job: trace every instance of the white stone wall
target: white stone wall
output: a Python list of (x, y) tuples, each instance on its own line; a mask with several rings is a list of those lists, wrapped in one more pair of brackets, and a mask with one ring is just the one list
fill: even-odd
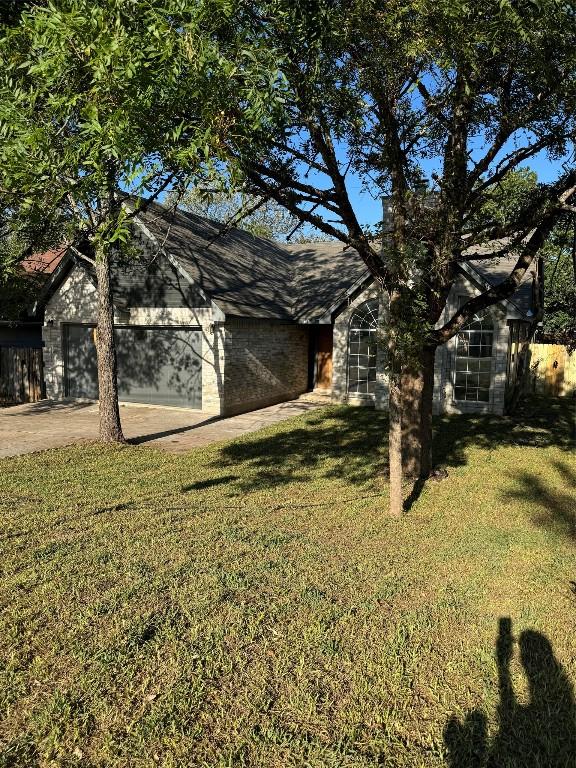
[(294, 398), (306, 391), (308, 387), (308, 350), (309, 340), (307, 328), (289, 323), (242, 319), (230, 319), (225, 324), (224, 412), (230, 414), (252, 410)]
[[(220, 314), (214, 312), (212, 308), (189, 309), (185, 308), (132, 308), (129, 312), (115, 313), (115, 322), (125, 325), (143, 325), (198, 326), (202, 332), (202, 411), (213, 414), (219, 414), (223, 411), (224, 391), (224, 327), (215, 318), (221, 319)], [(76, 265), (46, 305), (43, 333), (44, 343), (44, 363), (47, 398), (60, 399), (65, 396), (64, 365), (63, 323), (97, 323), (97, 292), (85, 271)]]
[(97, 313), (97, 292), (95, 287), (84, 270), (78, 267), (74, 267), (58, 290), (51, 298), (46, 306), (44, 325), (42, 334), (45, 346), (43, 352), (46, 395), (49, 399), (60, 399), (65, 396), (64, 381), (64, 351), (62, 323), (68, 322), (83, 323), (94, 323)]
[[(454, 400), (454, 361), (456, 346), (455, 338), (436, 350), (434, 380), (434, 400), (433, 407), (435, 413), (448, 413), (487, 412), (502, 414), (504, 409), (509, 331), (504, 310), (498, 305), (489, 310), (494, 322), (494, 337), (490, 399), (488, 403), (463, 402)], [(377, 359), (377, 385), (374, 399), (348, 395), (347, 388), (348, 329), (351, 316), (356, 307), (369, 299), (375, 298), (379, 295), (374, 287), (370, 287), (355, 298), (335, 319), (334, 328), (333, 377), (332, 394), (333, 400), (353, 404), (374, 404), (378, 409), (388, 409), (388, 379), (386, 371), (386, 352), (385, 333), (387, 309), (384, 296), (380, 300), (380, 340)], [(458, 296), (475, 296), (479, 291), (461, 275), (456, 282), (439, 325), (451, 316), (458, 306)]]

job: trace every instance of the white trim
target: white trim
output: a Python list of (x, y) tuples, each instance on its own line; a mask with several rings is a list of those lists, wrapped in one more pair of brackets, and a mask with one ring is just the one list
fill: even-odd
[[(495, 285), (486, 280), (468, 261), (463, 262), (459, 262), (459, 266), (466, 275), (482, 289), (487, 289), (494, 288)], [(500, 305), (506, 313), (507, 319), (518, 320), (531, 320), (513, 301), (511, 297), (498, 301), (495, 306)], [(518, 285), (516, 291), (521, 287)]]

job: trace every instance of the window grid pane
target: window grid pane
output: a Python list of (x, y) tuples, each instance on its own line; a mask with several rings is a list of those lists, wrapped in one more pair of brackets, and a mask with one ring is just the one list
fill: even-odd
[(455, 366), (454, 395), (456, 400), (479, 402), (489, 402), (491, 362), (493, 343), (493, 326), (489, 316), (476, 319), (458, 333)]
[(349, 329), (348, 372), (348, 392), (352, 394), (367, 395), (373, 395), (375, 390), (376, 374), (376, 351), (377, 347), (376, 334), (378, 322), (378, 300), (371, 300), (358, 307), (351, 317)]

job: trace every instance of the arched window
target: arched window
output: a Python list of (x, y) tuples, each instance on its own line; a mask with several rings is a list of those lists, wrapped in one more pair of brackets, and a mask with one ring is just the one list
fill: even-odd
[(369, 300), (358, 307), (354, 312), (350, 320), (349, 329), (348, 358), (348, 390), (349, 394), (368, 395), (374, 395), (376, 376), (376, 361), (378, 314), (378, 300)]
[(476, 316), (473, 321), (459, 332), (457, 339), (455, 381), (455, 400), (461, 400), (479, 402), (489, 402), (489, 397), (494, 329), (493, 324), (489, 316), (480, 317)]

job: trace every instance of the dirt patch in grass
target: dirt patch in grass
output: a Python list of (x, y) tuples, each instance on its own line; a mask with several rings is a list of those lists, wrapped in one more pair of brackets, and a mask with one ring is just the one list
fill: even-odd
[(570, 582), (576, 579), (574, 477), (570, 403), (545, 404), (555, 421), (536, 404), (520, 421), (461, 417), (438, 421), (436, 453), (449, 478), (427, 486), (406, 517), (398, 521), (386, 518), (385, 416), (357, 409), (328, 408), (228, 443), (176, 457), (142, 447), (107, 448), (85, 445), (0, 461), (1, 581), (0, 766), (374, 766), (572, 766), (576, 752), (574, 627), (576, 603)]

